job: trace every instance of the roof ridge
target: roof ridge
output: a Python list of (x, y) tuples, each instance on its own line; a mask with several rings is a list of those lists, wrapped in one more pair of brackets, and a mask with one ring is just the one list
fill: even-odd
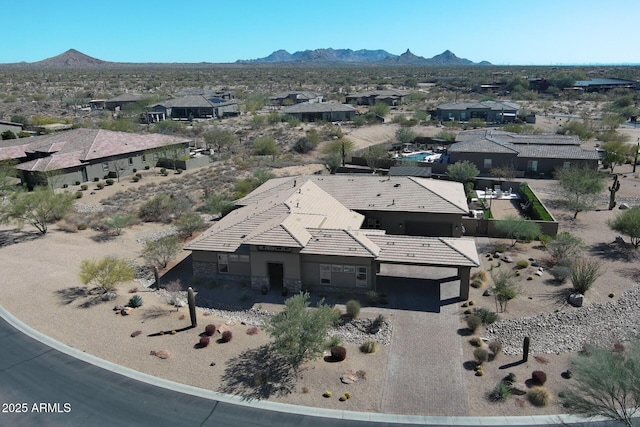
[(448, 238), (443, 237), (439, 237), (438, 240), (442, 242), (444, 244), (470, 261), (475, 264), (477, 264), (475, 260), (472, 259), (457, 248), (453, 245), (448, 242)]
[[(432, 189), (427, 187), (417, 180), (420, 179), (430, 179), (428, 178), (422, 178), (409, 176), (407, 178), (426, 190), (435, 195), (446, 202), (450, 205), (460, 209), (465, 210), (465, 208), (457, 205), (447, 198), (437, 192), (433, 191)], [(468, 211), (468, 207), (467, 205), (466, 211)]]
[[(344, 229), (340, 231), (342, 231), (349, 235), (352, 238), (362, 247), (368, 252), (374, 256), (374, 257), (378, 257), (379, 253), (374, 252), (368, 247), (360, 241), (359, 236), (357, 236), (353, 233), (352, 232), (353, 230)], [(368, 240), (372, 244), (379, 249), (381, 249), (376, 244), (369, 239), (363, 234), (362, 236)], [(358, 231), (360, 230), (355, 230)]]

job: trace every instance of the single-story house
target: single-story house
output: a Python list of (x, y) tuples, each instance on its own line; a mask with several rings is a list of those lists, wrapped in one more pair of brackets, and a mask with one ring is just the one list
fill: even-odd
[(355, 118), (357, 111), (353, 106), (335, 103), (302, 103), (282, 108), (282, 113), (288, 115), (295, 117), (302, 121), (308, 122), (321, 121), (335, 122), (336, 121), (350, 121)]
[(80, 128), (48, 135), (34, 137), (25, 139), (23, 144), (0, 148), (0, 159), (14, 159), (18, 161), (16, 168), (22, 181), (30, 187), (40, 184), (48, 184), (58, 188), (98, 179), (102, 179), (106, 176), (115, 178), (133, 174), (135, 170), (141, 170), (148, 166), (153, 167), (159, 159), (165, 158), (178, 159), (189, 155), (189, 139), (158, 134), (136, 134), (98, 129), (84, 129)]
[(272, 105), (281, 107), (291, 105), (302, 103), (320, 103), (325, 101), (325, 96), (321, 93), (310, 91), (290, 91), (286, 92), (279, 93), (269, 98)]
[(436, 110), (436, 118), (441, 121), (468, 121), (472, 119), (479, 119), (486, 122), (497, 122), (501, 123), (514, 121), (517, 117), (521, 105), (511, 102), (483, 101), (485, 102), (471, 102), (449, 103), (439, 105)]
[(126, 105), (138, 102), (144, 99), (143, 95), (132, 93), (125, 93), (104, 101), (104, 103), (102, 103), (97, 100), (90, 101), (90, 105), (95, 109), (103, 109), (99, 107), (103, 104), (105, 109), (112, 110), (120, 109)]
[(572, 88), (588, 92), (596, 92), (605, 91), (618, 88), (635, 89), (640, 88), (640, 83), (636, 81), (614, 78), (593, 78), (589, 80), (580, 80), (575, 82)]
[(163, 117), (177, 120), (200, 119), (210, 119), (237, 114), (238, 110), (237, 100), (223, 100), (219, 98), (213, 98), (214, 101), (201, 95), (190, 95), (179, 98), (173, 99), (156, 104), (151, 108), (151, 113), (146, 115), (148, 122), (158, 121)]
[(543, 135), (525, 135), (489, 129), (460, 132), (456, 138), (456, 142), (447, 149), (450, 164), (466, 160), (476, 165), (481, 174), (489, 174), (492, 168), (501, 167), (513, 168), (517, 176), (533, 175), (537, 176), (544, 175), (550, 177), (556, 169), (578, 165), (585, 165), (597, 169), (600, 157), (596, 150), (586, 150), (581, 147), (577, 136), (565, 136), (553, 134)]
[(387, 89), (385, 90), (372, 90), (350, 94), (345, 97), (345, 102), (350, 104), (354, 103), (357, 105), (374, 105), (377, 103), (384, 103), (390, 106), (394, 106), (403, 103), (409, 92), (393, 89)]
[[(302, 289), (376, 289), (376, 274), (383, 263), (456, 268), (460, 282), (460, 298), (468, 299), (470, 268), (480, 265), (474, 240), (459, 237), (462, 214), (468, 211), (462, 183), (410, 177), (382, 178), (378, 176), (352, 175), (278, 177), (270, 180), (236, 203), (240, 207), (227, 215), (184, 248), (192, 252), (194, 276), (250, 281), (254, 289), (284, 288), (295, 293)], [(433, 237), (411, 235), (410, 231), (422, 232), (434, 230), (436, 226), (443, 226), (449, 230), (449, 236)]]

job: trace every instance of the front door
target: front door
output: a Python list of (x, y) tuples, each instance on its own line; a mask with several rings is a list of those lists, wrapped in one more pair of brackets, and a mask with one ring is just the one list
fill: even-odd
[(268, 263), (268, 272), (269, 282), (270, 288), (282, 289), (283, 285), (284, 273), (284, 267), (282, 263)]

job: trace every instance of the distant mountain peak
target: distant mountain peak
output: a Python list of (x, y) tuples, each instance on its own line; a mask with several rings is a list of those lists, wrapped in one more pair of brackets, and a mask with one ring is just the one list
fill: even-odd
[(70, 67), (94, 67), (108, 64), (110, 63), (87, 55), (75, 49), (70, 49), (59, 55), (36, 62), (31, 65), (49, 67), (61, 67), (65, 68)]

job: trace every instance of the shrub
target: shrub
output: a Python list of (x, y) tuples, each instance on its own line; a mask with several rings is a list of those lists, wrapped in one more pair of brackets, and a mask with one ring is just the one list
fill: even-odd
[(346, 304), (346, 312), (349, 317), (353, 319), (357, 318), (360, 313), (361, 306), (358, 300), (349, 300)]
[(180, 174), (184, 171), (183, 170), (179, 168), (178, 169), (177, 168), (175, 172), (176, 174)]
[(256, 335), (258, 332), (258, 328), (256, 326), (252, 326), (248, 328), (246, 332), (248, 336), (249, 335)]
[(81, 231), (84, 230), (86, 230), (88, 227), (89, 226), (85, 223), (80, 223), (77, 225), (77, 229)]
[(512, 390), (510, 386), (504, 382), (500, 381), (489, 394), (488, 397), (491, 402), (501, 402), (507, 399), (511, 394)]
[(146, 170), (150, 170), (150, 166), (149, 165), (145, 165), (144, 168)]
[(482, 323), (482, 319), (479, 316), (475, 315), (471, 315), (466, 319), (468, 329), (472, 332), (475, 332)]
[(97, 184), (97, 188), (99, 189), (103, 189), (105, 185), (103, 182), (98, 182)]
[(82, 191), (84, 191), (88, 189), (88, 185), (86, 184), (81, 184), (80, 187)]
[(75, 185), (80, 185), (80, 181), (75, 181)]
[(108, 180), (107, 178), (105, 182), (106, 184), (106, 185), (110, 186), (114, 184), (114, 180), (110, 178), (108, 178)]
[(201, 336), (199, 342), (199, 347), (202, 348), (206, 347), (210, 344), (210, 340), (209, 336)]
[(540, 386), (544, 385), (547, 379), (546, 373), (542, 371), (537, 370), (532, 372), (531, 380), (534, 385)]
[(364, 342), (360, 347), (361, 352), (368, 354), (374, 353), (376, 352), (378, 348), (378, 344), (376, 341), (372, 340), (367, 340), (369, 341)]
[(473, 353), (475, 359), (478, 364), (479, 365), (480, 365), (488, 360), (489, 355), (488, 351), (484, 348), (480, 347), (481, 348), (476, 348)]
[(379, 328), (383, 325), (386, 320), (385, 317), (381, 314), (380, 313), (372, 322), (372, 327), (375, 328)]
[(160, 171), (160, 173), (166, 176), (168, 173), (166, 168), (161, 168)]
[(547, 211), (533, 192), (525, 182), (519, 188), (520, 195), (525, 199), (526, 199), (530, 206), (532, 219), (536, 220), (547, 221), (553, 221), (551, 214)]
[(551, 401), (551, 394), (546, 388), (542, 387), (536, 387), (528, 392), (528, 399), (531, 404), (538, 407), (544, 407), (548, 405)]
[(141, 173), (135, 173), (134, 177), (137, 177), (139, 179), (143, 178), (142, 177)]
[(98, 177), (94, 177), (93, 180), (95, 182), (97, 182), (101, 179)]
[(488, 272), (485, 270), (481, 270), (477, 271), (471, 275), (471, 280), (476, 280), (476, 279), (482, 282), (486, 282), (488, 280), (489, 276)]
[(516, 268), (523, 269), (529, 267), (529, 262), (526, 260), (518, 260), (516, 266), (518, 267)]
[(380, 297), (377, 291), (371, 290), (372, 291), (368, 291), (366, 295), (367, 297), (367, 302), (370, 304), (374, 305), (379, 303)]
[(484, 286), (484, 282), (476, 278), (477, 279), (472, 279), (471, 283), (470, 281), (470, 286), (477, 289), (481, 288)]
[(79, 191), (75, 193), (75, 198), (78, 199), (82, 198), (83, 197), (83, 193)]
[(503, 346), (501, 342), (499, 341), (494, 340), (489, 342), (488, 346), (494, 357), (494, 358), (498, 356), (502, 351)]
[(213, 336), (215, 333), (217, 329), (215, 324), (209, 324), (205, 326), (205, 334), (208, 336)]
[(556, 281), (561, 284), (565, 283), (567, 279), (571, 276), (571, 271), (569, 267), (568, 266), (560, 265), (556, 265), (556, 266), (549, 270), (549, 271)]
[(336, 346), (340, 346), (342, 343), (342, 339), (338, 336), (334, 336), (336, 335), (332, 336), (331, 336), (327, 342), (327, 348), (330, 348)]
[(142, 297), (141, 297), (138, 295), (134, 295), (129, 299), (128, 306), (134, 308), (136, 308), (142, 306), (143, 302)]
[(232, 332), (230, 331), (224, 331), (221, 336), (220, 341), (223, 343), (230, 342), (232, 339)]
[(506, 250), (506, 246), (502, 245), (497, 245), (494, 250), (495, 252), (504, 253)]
[(507, 376), (504, 377), (503, 381), (511, 383), (517, 382), (516, 381), (517, 378), (515, 374), (511, 372), (512, 373), (508, 373)]
[(481, 347), (483, 343), (482, 339), (479, 337), (472, 337), (469, 341), (470, 344), (475, 347)]
[(136, 176), (133, 176), (132, 179), (133, 182), (139, 182), (140, 178)]
[(488, 325), (493, 323), (498, 320), (498, 315), (497, 313), (484, 308), (481, 308), (477, 310), (476, 315), (481, 318), (483, 324)]
[(345, 361), (347, 352), (345, 347), (339, 346), (334, 346), (330, 348), (330, 350), (331, 358), (336, 361)]

